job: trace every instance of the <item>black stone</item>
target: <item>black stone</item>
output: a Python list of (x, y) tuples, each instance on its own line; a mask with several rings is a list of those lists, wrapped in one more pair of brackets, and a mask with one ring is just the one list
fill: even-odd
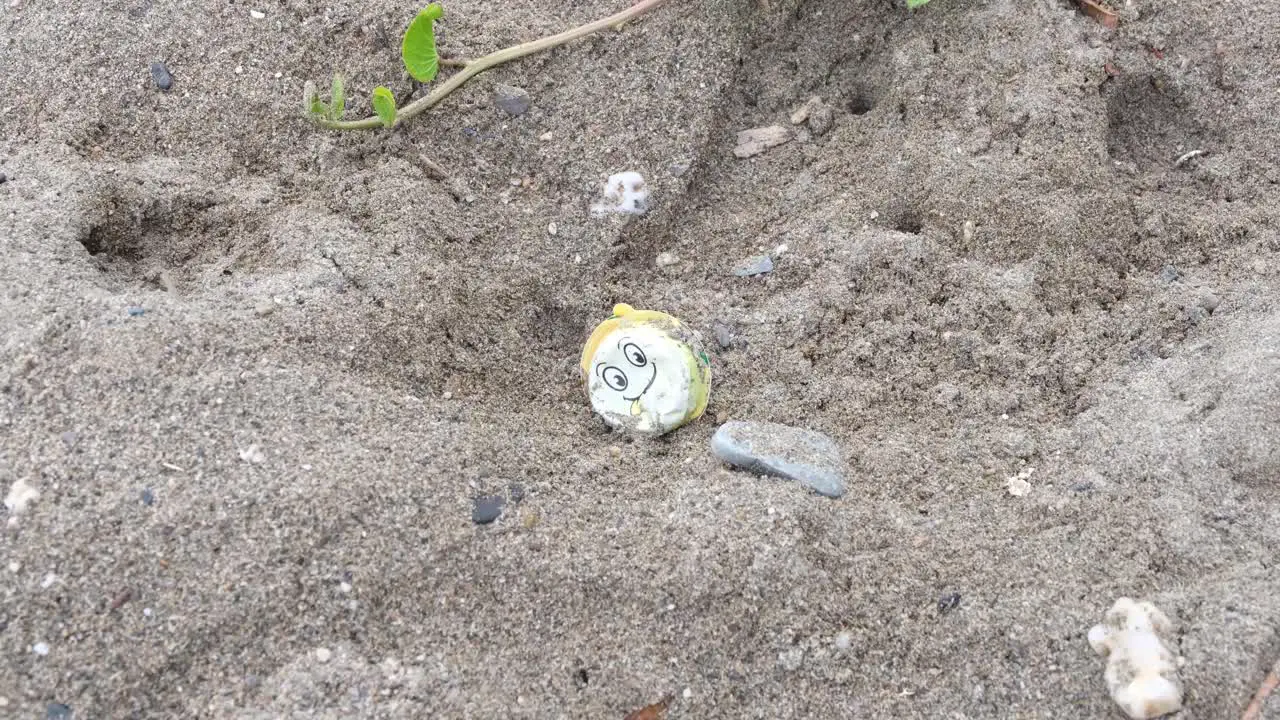
[(489, 496), (477, 498), (473, 501), (473, 507), (472, 518), (474, 523), (479, 524), (488, 524), (493, 522), (501, 516), (505, 503), (505, 499), (500, 496)]
[(150, 71), (153, 81), (158, 88), (163, 91), (169, 91), (173, 83), (173, 78), (170, 72), (164, 64), (160, 62), (151, 63)]

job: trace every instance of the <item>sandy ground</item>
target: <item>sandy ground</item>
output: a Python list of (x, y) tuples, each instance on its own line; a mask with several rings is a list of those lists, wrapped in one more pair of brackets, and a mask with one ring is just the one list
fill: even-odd
[[(937, 0), (915, 14), (888, 0), (679, 0), (638, 23), (484, 74), (433, 112), (392, 132), (326, 134), (298, 119), (302, 83), (345, 71), (356, 112), (379, 82), (405, 94), (396, 37), (417, 6), (371, 1), (5, 0), (0, 26), (0, 494), (21, 480), (41, 494), (0, 536), (0, 716), (102, 718), (615, 718), (671, 694), (670, 718), (1118, 718), (1084, 634), (1121, 594), (1151, 599), (1173, 618), (1189, 696), (1181, 718), (1237, 718), (1280, 650), (1280, 6), (1256, 0), (1133, 0), (1113, 33), (1059, 0)], [(627, 441), (592, 416), (574, 367), (582, 341), (616, 301), (672, 312), (712, 339), (715, 388), (707, 417), (657, 442)], [(839, 501), (719, 467), (707, 447), (718, 421), (762, 419), (822, 430), (840, 442), (852, 472)], [(468, 57), (601, 17), (623, 6), (611, 0), (448, 1), (441, 47)], [(834, 125), (743, 161), (732, 155), (737, 130), (779, 123), (813, 94), (834, 108)], [(652, 184), (655, 210), (630, 224), (588, 213), (604, 177), (630, 168)], [(509, 118), (491, 102), (499, 81), (529, 90), (534, 108)], [(497, 493), (517, 496), (494, 525), (472, 523), (472, 498)], [(771, 275), (736, 278), (737, 263), (786, 244)], [(157, 90), (147, 68), (162, 60), (174, 74), (172, 90)], [(1005, 480), (1022, 472), (1032, 491), (1015, 498)]]

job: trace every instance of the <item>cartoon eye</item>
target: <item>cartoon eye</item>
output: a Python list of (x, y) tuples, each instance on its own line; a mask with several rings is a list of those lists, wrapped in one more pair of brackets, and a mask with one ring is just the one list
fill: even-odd
[(601, 372), (601, 377), (610, 388), (616, 391), (621, 392), (627, 389), (629, 383), (626, 374), (617, 367), (609, 366), (605, 366)]
[(641, 348), (634, 343), (626, 343), (622, 349), (628, 361), (634, 366), (639, 368), (644, 367), (647, 363), (647, 357)]

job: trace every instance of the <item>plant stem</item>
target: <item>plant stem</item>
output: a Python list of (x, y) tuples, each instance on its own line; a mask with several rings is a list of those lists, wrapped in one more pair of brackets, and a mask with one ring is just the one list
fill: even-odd
[[(396, 123), (413, 117), (433, 107), (476, 75), (510, 61), (556, 47), (607, 28), (619, 25), (653, 11), (669, 0), (642, 0), (631, 7), (603, 19), (554, 35), (506, 48), (466, 63), (460, 71), (452, 76), (428, 95), (398, 110)], [(315, 119), (318, 124), (328, 129), (339, 130), (374, 129), (383, 126), (377, 116), (361, 120), (349, 121)]]

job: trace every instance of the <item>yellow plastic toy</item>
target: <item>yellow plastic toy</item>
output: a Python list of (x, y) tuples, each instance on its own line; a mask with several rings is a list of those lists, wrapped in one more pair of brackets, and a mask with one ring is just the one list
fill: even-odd
[(612, 427), (652, 437), (660, 436), (696, 419), (704, 412), (709, 401), (711, 378), (710, 362), (696, 333), (671, 315), (657, 311), (637, 310), (625, 303), (614, 306), (612, 316), (596, 327), (584, 347), (581, 359), (581, 371), (593, 409)]

